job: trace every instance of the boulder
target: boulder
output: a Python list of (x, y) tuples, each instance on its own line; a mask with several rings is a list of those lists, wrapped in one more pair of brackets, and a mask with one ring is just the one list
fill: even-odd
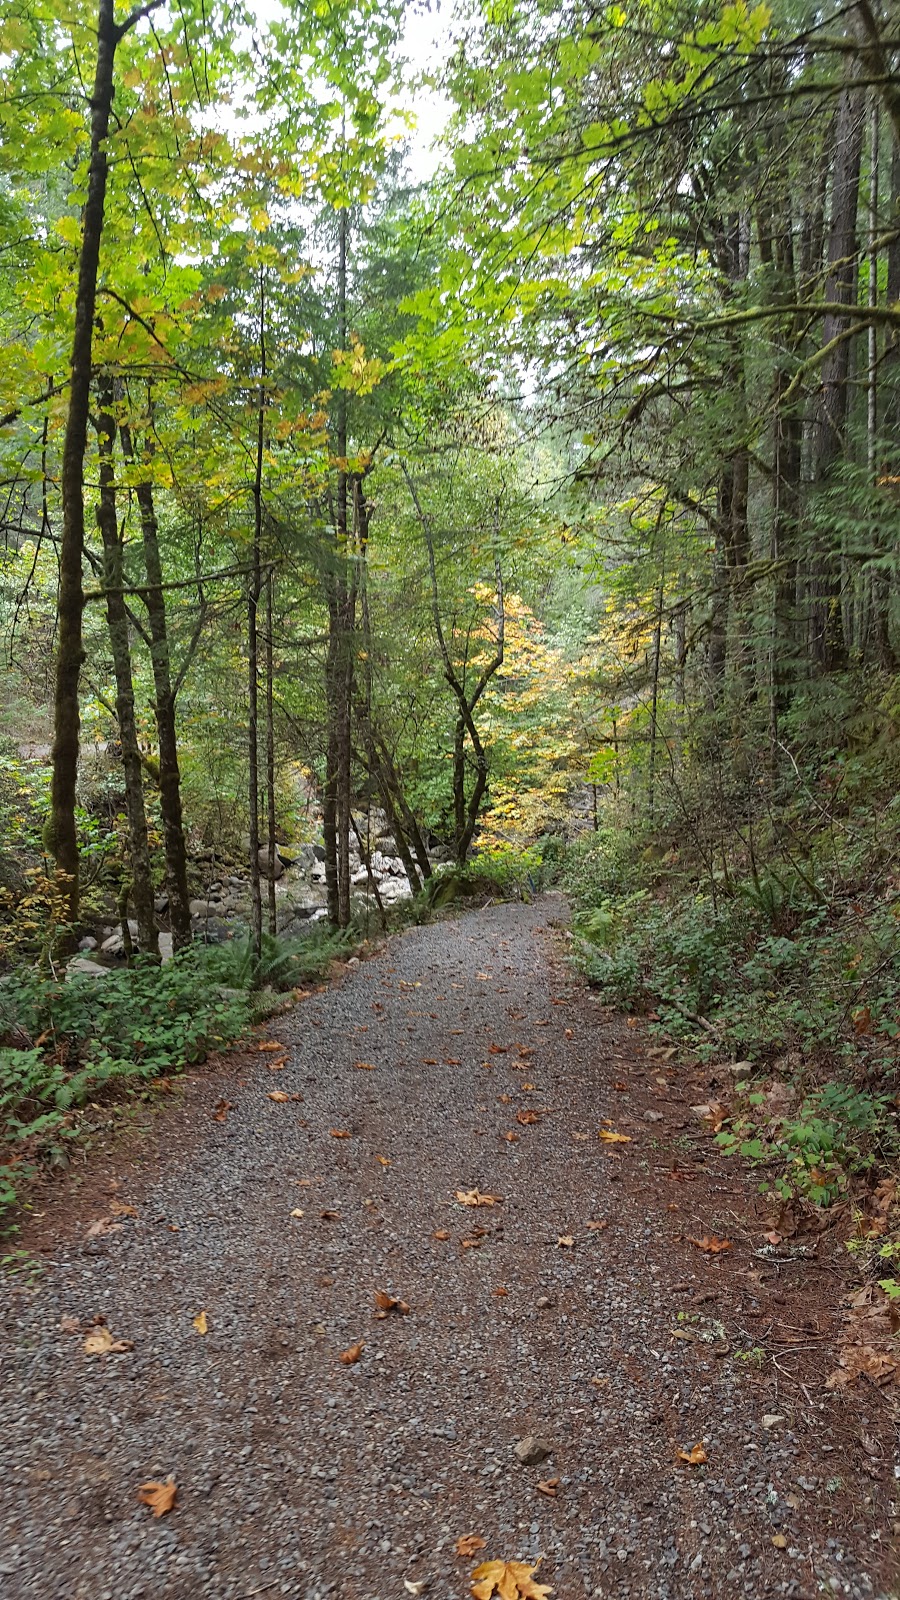
[(88, 952), (97, 948), (97, 939), (91, 936), (86, 936), (79, 941), (78, 950), (82, 952)]
[(172, 959), (173, 953), (173, 935), (169, 932), (160, 932), (158, 936), (158, 943), (161, 962), (164, 963)]
[(159, 915), (164, 915), (168, 912), (170, 902), (168, 893), (161, 893), (155, 898), (154, 905), (155, 912)]
[(312, 847), (313, 854), (316, 861), (320, 863), (324, 863), (326, 859), (326, 852), (323, 846), (315, 844)]
[[(270, 875), (269, 852), (268, 847), (264, 847), (259, 850), (257, 858), (260, 872), (266, 879)], [(285, 864), (276, 848), (274, 863), (274, 877), (277, 881), (283, 876), (285, 869)]]
[[(124, 940), (121, 928), (117, 929), (104, 939), (100, 947), (102, 953), (112, 956), (124, 955)], [(138, 925), (136, 921), (128, 919), (128, 928), (134, 948), (138, 948), (139, 944), (138, 933)]]
[(206, 920), (214, 913), (215, 909), (208, 900), (200, 899), (192, 899), (189, 903), (189, 911), (192, 918)]
[(74, 957), (68, 963), (66, 969), (66, 979), (82, 976), (97, 978), (104, 978), (109, 975), (111, 969), (85, 957)]

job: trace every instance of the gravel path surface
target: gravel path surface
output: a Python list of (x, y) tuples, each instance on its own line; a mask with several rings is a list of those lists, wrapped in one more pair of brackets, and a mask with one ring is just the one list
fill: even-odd
[[(685, 1183), (649, 1199), (646, 1184), (662, 1154), (654, 1121), (623, 1092), (639, 1047), (568, 973), (546, 927), (564, 911), (550, 896), (535, 906), (501, 906), (408, 932), (266, 1032), (287, 1042), (285, 1067), (272, 1052), (247, 1053), (229, 1076), (206, 1080), (192, 1099), (193, 1137), (177, 1136), (153, 1175), (96, 1197), (95, 1217), (113, 1215), (119, 1231), (61, 1242), (35, 1288), (2, 1286), (0, 1593), (4, 1600), (232, 1600), (253, 1595), (400, 1600), (423, 1579), (433, 1600), (463, 1600), (480, 1559), (543, 1560), (537, 1576), (561, 1600), (593, 1596), (656, 1600), (754, 1596), (889, 1595), (886, 1506), (874, 1483), (840, 1476), (846, 1463), (829, 1452), (831, 1408), (848, 1402), (785, 1385), (774, 1403), (752, 1356), (761, 1274), (749, 1251), (708, 1256), (678, 1237), (717, 1220), (693, 1217)], [(157, 1520), (136, 1496), (142, 1482), (173, 1476), (179, 1488), (175, 1510)], [(84, 1329), (99, 1315), (133, 1351), (87, 1356)], [(538, 1464), (522, 1465), (513, 1447), (531, 1434), (550, 1452)], [(467, 1208), (453, 1196), (477, 1188), (503, 1204)], [(598, 1139), (603, 1118), (633, 1135), (627, 1146)], [(475, 1556), (459, 1557), (456, 1540), (472, 1533), (486, 1542)], [(410, 1304), (375, 1318), (377, 1290)], [(702, 1440), (706, 1466), (676, 1459)], [(339, 1356), (362, 1341), (360, 1359), (345, 1366)]]

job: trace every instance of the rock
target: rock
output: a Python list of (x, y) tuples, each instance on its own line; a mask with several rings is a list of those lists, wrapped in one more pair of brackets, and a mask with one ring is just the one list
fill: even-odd
[[(259, 850), (257, 858), (260, 872), (267, 878), (269, 877), (269, 851), (267, 846)], [(285, 864), (278, 852), (276, 846), (273, 877), (277, 880), (283, 876), (285, 869)]]
[[(108, 937), (104, 939), (100, 947), (102, 953), (109, 955), (124, 955), (124, 940), (121, 928), (112, 932)], [(135, 948), (139, 946), (138, 931), (138, 926), (136, 921), (129, 919), (127, 924), (132, 943)]]
[(737, 1081), (746, 1080), (752, 1077), (754, 1072), (754, 1066), (752, 1062), (746, 1061), (740, 1061), (733, 1063), (727, 1063), (723, 1064), (725, 1070)]
[(643, 1113), (643, 1119), (648, 1122), (655, 1123), (663, 1120), (663, 1115), (661, 1112), (649, 1109)]
[(785, 1420), (784, 1416), (780, 1414), (769, 1413), (762, 1416), (762, 1425), (768, 1430), (777, 1426)]
[(353, 873), (350, 880), (352, 885), (359, 886), (369, 881), (369, 875), (367, 869), (364, 867)]
[(320, 863), (324, 863), (326, 859), (326, 853), (323, 846), (316, 844), (312, 846), (313, 855), (315, 860)]
[(550, 1456), (552, 1452), (551, 1447), (538, 1440), (535, 1436), (529, 1435), (518, 1441), (514, 1447), (515, 1455), (521, 1464), (527, 1466), (536, 1465)]
[(553, 1307), (555, 1303), (553, 1297), (546, 1295), (542, 1295), (535, 1301), (537, 1308), (542, 1309), (548, 1309)]
[(79, 941), (78, 950), (83, 952), (87, 952), (97, 948), (97, 939), (91, 936), (86, 936)]
[(360, 958), (357, 956), (351, 956), (347, 962), (347, 966), (356, 966), (360, 965)]
[(189, 903), (189, 911), (192, 918), (206, 920), (213, 913), (214, 909), (208, 900), (198, 899), (192, 899)]
[(162, 893), (155, 898), (154, 905), (155, 912), (159, 915), (164, 915), (168, 912), (170, 903), (168, 894)]
[(109, 975), (111, 969), (85, 957), (73, 957), (66, 966), (66, 977), (87, 976), (97, 978), (104, 978)]
[(164, 963), (171, 960), (173, 955), (173, 935), (169, 932), (160, 932), (158, 936), (158, 943), (161, 962)]

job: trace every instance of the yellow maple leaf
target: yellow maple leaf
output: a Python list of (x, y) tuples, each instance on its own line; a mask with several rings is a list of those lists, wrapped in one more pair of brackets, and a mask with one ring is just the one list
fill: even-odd
[(631, 1142), (631, 1137), (609, 1129), (600, 1129), (599, 1134), (600, 1140), (607, 1143), (618, 1143)]
[(543, 1600), (553, 1592), (549, 1587), (536, 1584), (532, 1580), (537, 1564), (530, 1566), (522, 1562), (489, 1561), (482, 1564), (473, 1572), (472, 1593), (478, 1600), (490, 1600), (494, 1594), (501, 1600)]

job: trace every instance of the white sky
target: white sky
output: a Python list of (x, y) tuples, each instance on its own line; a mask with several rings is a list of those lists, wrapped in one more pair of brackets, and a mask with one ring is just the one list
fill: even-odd
[[(429, 10), (410, 7), (406, 15), (403, 39), (403, 53), (408, 61), (407, 76), (414, 77), (421, 73), (435, 70), (446, 61), (453, 17), (451, 4), (441, 8), (435, 5)], [(419, 86), (411, 94), (411, 104), (402, 108), (415, 114), (416, 128), (409, 136), (409, 165), (414, 178), (423, 182), (432, 176), (440, 161), (440, 152), (434, 147), (444, 130), (452, 108), (446, 97), (433, 89)]]

